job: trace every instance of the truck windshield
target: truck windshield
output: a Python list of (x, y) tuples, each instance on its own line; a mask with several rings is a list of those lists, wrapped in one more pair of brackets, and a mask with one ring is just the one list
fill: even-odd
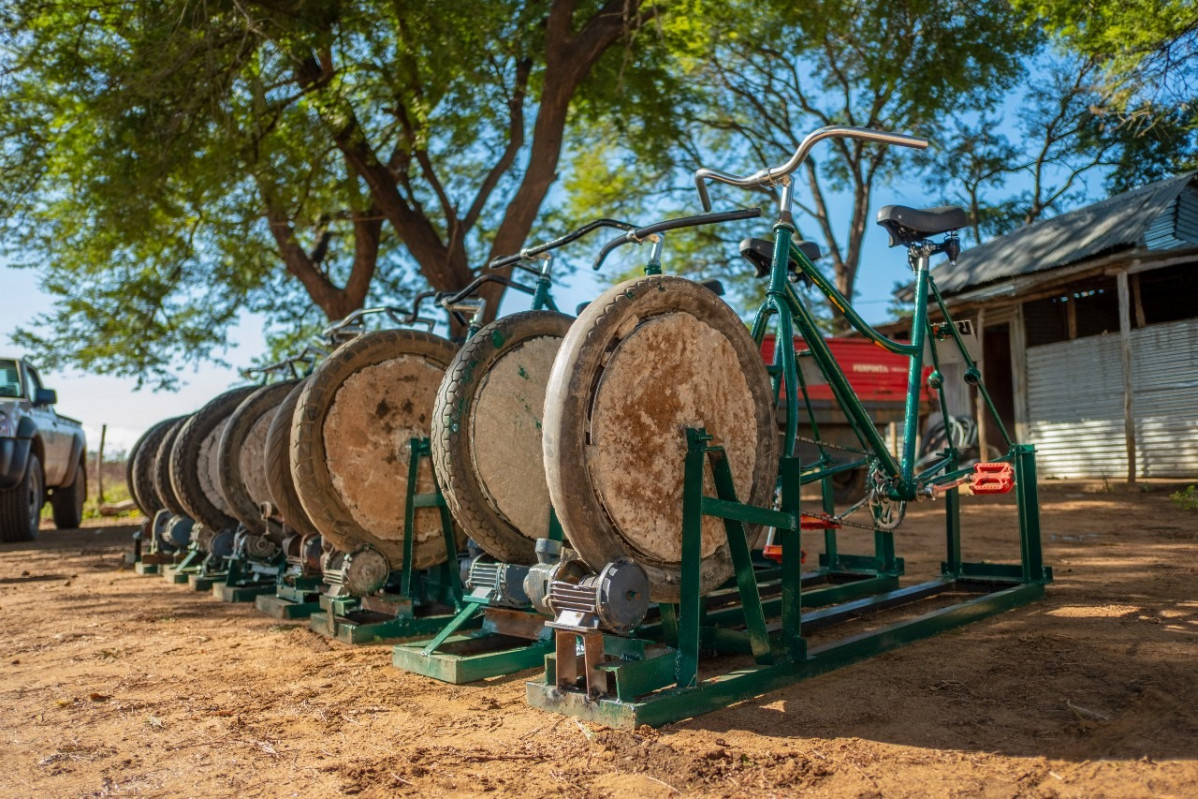
[(0, 397), (7, 398), (20, 398), (22, 394), (18, 366), (16, 360), (6, 359), (0, 359)]

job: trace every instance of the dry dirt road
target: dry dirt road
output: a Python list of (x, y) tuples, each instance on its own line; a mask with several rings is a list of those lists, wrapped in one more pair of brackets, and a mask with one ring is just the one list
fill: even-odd
[[(526, 708), (522, 685), (532, 672), (479, 685), (454, 687), (395, 671), (386, 646), (354, 648), (327, 641), (299, 624), (280, 624), (247, 606), (231, 606), (122, 568), (129, 528), (45, 533), (35, 545), (0, 545), (1, 720), (4, 757), (0, 796), (202, 796), (469, 795), (670, 797), (682, 794), (718, 796), (1198, 796), (1198, 514), (1173, 507), (1165, 493), (1084, 493), (1080, 487), (1047, 486), (1043, 492), (1046, 554), (1058, 577), (1046, 600), (715, 713), (659, 729), (617, 733)], [(1012, 551), (1015, 509), (1006, 498), (968, 498), (966, 504), (967, 555), (998, 558)], [(939, 507), (919, 506), (898, 534), (912, 580), (935, 569), (940, 557)]]

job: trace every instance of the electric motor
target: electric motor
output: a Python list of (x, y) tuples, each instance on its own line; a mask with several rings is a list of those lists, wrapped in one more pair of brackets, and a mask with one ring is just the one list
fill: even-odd
[(335, 550), (327, 554), (323, 561), (325, 580), (330, 586), (345, 589), (337, 593), (347, 593), (354, 596), (366, 596), (384, 587), (391, 572), (390, 564), (382, 553), (371, 547), (363, 547), (351, 553), (345, 553)]
[(524, 588), (525, 579), (530, 570), (528, 566), (498, 562), (489, 558), (482, 557), (472, 560), (466, 582), (466, 588), (475, 594), (484, 594), (491, 604), (513, 607), (523, 607), (529, 604), (529, 597)]
[(547, 602), (554, 615), (554, 621), (547, 623), (553, 628), (581, 632), (601, 630), (625, 636), (640, 624), (648, 610), (650, 598), (648, 575), (638, 563), (625, 556), (609, 563), (597, 574), (590, 574), (575, 582), (555, 580), (550, 583)]

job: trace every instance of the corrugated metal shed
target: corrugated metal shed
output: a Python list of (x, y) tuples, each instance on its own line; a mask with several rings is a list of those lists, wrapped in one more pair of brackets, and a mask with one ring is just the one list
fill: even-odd
[(1091, 205), (1032, 224), (963, 252), (955, 265), (941, 264), (934, 268), (933, 275), (943, 295), (951, 295), (995, 281), (1069, 265), (1091, 258), (1134, 247), (1157, 250), (1191, 247), (1198, 243), (1198, 173), (1191, 173), (1150, 184)]
[(1102, 477), (1117, 478), (1126, 473), (1127, 465), (1124, 429), (1121, 356), (1119, 338), (1116, 333), (1027, 348), (1029, 434), (1036, 449), (1037, 466), (1042, 476), (1052, 478)]
[(1144, 477), (1187, 478), (1198, 474), (1198, 319), (1146, 327), (1131, 333), (1133, 402), (1138, 471)]
[[(1045, 478), (1119, 478), (1127, 471), (1122, 372), (1119, 335), (1109, 334), (1027, 348), (1028, 396), (1031, 441), (1036, 445), (1038, 467)], [(1145, 327), (1130, 334), (1137, 475), (1156, 478), (1190, 478), (1198, 473), (1198, 320), (1187, 320)]]

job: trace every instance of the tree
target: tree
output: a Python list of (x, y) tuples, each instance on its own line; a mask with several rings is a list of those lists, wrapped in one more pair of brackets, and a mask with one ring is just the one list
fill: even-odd
[(226, 329), (242, 309), (261, 310), (318, 325), (307, 307), (314, 302), (327, 320), (342, 316), (372, 297), (395, 300), (424, 282), (442, 290), (462, 287), (491, 255), (519, 250), (557, 173), (575, 94), (616, 113), (636, 95), (590, 85), (623, 72), (654, 71), (651, 36), (631, 40), (654, 11), (631, 0), (526, 2), (384, 3), (127, 3), (114, 0), (93, 5), (23, 3), (5, 10), (4, 77), (0, 87), (0, 160), (5, 169), (0, 205), (6, 252), (18, 262), (45, 269), (44, 285), (62, 301), (21, 340), (47, 347), (58, 360), (118, 374), (150, 374), (160, 385), (173, 383), (177, 362), (209, 359), (227, 344)]
[(1025, 13), (1029, 24), (1046, 29), (1058, 45), (1097, 66), (1094, 84), (1098, 97), (1093, 105), (1096, 116), (1102, 117), (1104, 138), (1112, 142), (1121, 154), (1106, 184), (1113, 193), (1148, 181), (1198, 167), (1198, 14), (1189, 0), (1053, 0), (1018, 0), (1015, 5)]
[(1133, 109), (1146, 103), (1172, 105), (1192, 102), (1195, 96), (1195, 66), (1198, 62), (1198, 17), (1190, 0), (1016, 0), (1015, 5), (1026, 14), (1030, 24), (1044, 27), (1070, 50), (1099, 61), (1104, 65), (1113, 102), (1122, 109)]
[[(843, 124), (938, 137), (950, 119), (970, 109), (987, 108), (1021, 73), (1021, 60), (1037, 39), (1002, 0), (966, 4), (949, 0), (907, 0), (903, 2), (848, 2), (844, 0), (800, 2), (700, 3), (706, 32), (677, 57), (695, 91), (673, 110), (689, 119), (694, 138), (680, 142), (674, 153), (678, 172), (687, 173), (701, 165), (744, 174), (786, 160), (806, 134), (821, 126)], [(795, 177), (801, 184), (795, 193), (801, 233), (822, 243), (839, 291), (852, 298), (860, 270), (862, 247), (875, 187), (897, 176), (908, 160), (901, 149), (839, 139), (824, 143)], [(851, 198), (847, 219), (836, 218), (830, 196), (837, 192)], [(727, 186), (715, 189), (717, 205), (750, 199)], [(694, 211), (693, 188), (687, 191), (681, 202)], [(667, 39), (673, 18), (664, 18)], [(733, 266), (729, 272), (743, 275), (743, 267)]]

